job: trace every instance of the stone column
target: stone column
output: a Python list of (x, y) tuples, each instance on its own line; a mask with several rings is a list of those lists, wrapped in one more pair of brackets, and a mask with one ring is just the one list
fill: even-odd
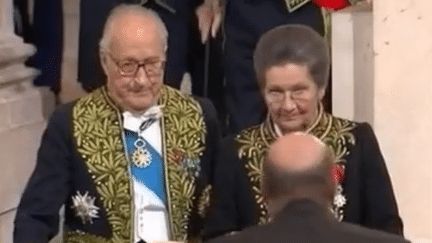
[(13, 30), (12, 5), (12, 0), (1, 0), (0, 3), (0, 156), (0, 196), (1, 200), (0, 207), (0, 242), (12, 242), (12, 238), (13, 222), (17, 205), (18, 205), (20, 197), (30, 174), (34, 168), (37, 148), (46, 122), (45, 122), (43, 110), (45, 98), (54, 98), (44, 94), (50, 94), (32, 86), (32, 80), (37, 76), (38, 71), (32, 68), (27, 67), (23, 64), (27, 58), (35, 53), (35, 48), (31, 45), (23, 43), (22, 39), (14, 34)]
[(333, 101), (332, 99), (333, 114), (340, 117), (357, 121), (366, 121), (373, 124), (373, 83), (374, 71), (373, 36), (373, 14), (371, 5), (365, 4), (332, 13), (332, 78), (333, 79), (332, 86)]

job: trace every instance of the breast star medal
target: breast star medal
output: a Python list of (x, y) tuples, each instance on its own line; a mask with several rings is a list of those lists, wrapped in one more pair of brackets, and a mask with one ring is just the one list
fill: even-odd
[(78, 190), (76, 196), (72, 196), (73, 206), (70, 207), (75, 210), (75, 216), (80, 217), (84, 225), (88, 222), (92, 225), (94, 217), (95, 218), (99, 218), (98, 213), (99, 207), (95, 206), (94, 202), (96, 198), (97, 197), (92, 197), (88, 195), (88, 191), (83, 195), (82, 196)]

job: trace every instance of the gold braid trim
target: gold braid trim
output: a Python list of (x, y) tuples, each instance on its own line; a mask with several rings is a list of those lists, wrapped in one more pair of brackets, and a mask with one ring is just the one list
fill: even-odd
[(162, 92), (159, 104), (164, 105), (164, 122), (163, 131), (165, 140), (166, 162), (166, 172), (168, 184), (167, 192), (168, 194), (168, 201), (172, 231), (172, 239), (175, 241), (186, 241), (188, 237), (187, 233), (189, 220), (193, 205), (193, 201), (196, 197), (195, 192), (195, 182), (200, 170), (200, 159), (205, 148), (205, 143), (206, 129), (201, 108), (197, 101), (172, 88), (165, 86)]
[(351, 121), (339, 118), (334, 117), (326, 112), (321, 112), (317, 120), (318, 122), (314, 126), (310, 128), (307, 132), (315, 136), (325, 143), (326, 145), (330, 147), (336, 158), (335, 163), (345, 166), (346, 162), (346, 157), (349, 153), (348, 149), (350, 146), (355, 145), (355, 138), (351, 131), (358, 125)]
[(264, 125), (256, 126), (245, 130), (238, 135), (235, 139), (239, 145), (238, 152), (239, 157), (245, 164), (247, 175), (250, 181), (259, 212), (258, 224), (263, 224), (268, 222), (268, 212), (261, 190), (262, 166), (264, 158), (268, 151), (269, 145), (274, 141), (275, 137)]
[(203, 218), (205, 218), (208, 210), (210, 206), (210, 202), (211, 196), (212, 187), (211, 185), (207, 185), (201, 194), (198, 201), (198, 214)]
[(99, 243), (118, 242), (124, 242), (122, 241), (117, 241), (109, 240), (103, 237), (97, 236), (92, 235), (77, 231), (78, 232), (67, 232), (65, 235), (65, 242), (68, 243)]
[(289, 13), (291, 13), (303, 6), (309, 2), (311, 1), (309, 0), (285, 0), (287, 8)]
[[(268, 222), (268, 214), (267, 207), (262, 194), (261, 188), (262, 168), (262, 164), (267, 153), (270, 145), (276, 138), (276, 135), (269, 120), (260, 125), (243, 130), (235, 139), (238, 145), (238, 157), (244, 163), (247, 175), (250, 181), (254, 193), (254, 197), (258, 207), (259, 213), (258, 224), (262, 224)], [(351, 131), (357, 126), (354, 122), (335, 117), (323, 111), (322, 106), (320, 107), (318, 118), (306, 132), (315, 136), (325, 143), (333, 152), (336, 158), (335, 163), (346, 168), (346, 156), (349, 155), (349, 148), (355, 144), (355, 138)], [(338, 218), (343, 218), (343, 208), (336, 208)]]
[(79, 100), (73, 108), (73, 134), (80, 154), (87, 167), (89, 173), (94, 182), (100, 200), (107, 213), (107, 218), (112, 229), (112, 238), (108, 239), (93, 236), (83, 233), (71, 232), (65, 235), (65, 242), (131, 242), (131, 204), (132, 200), (129, 174), (127, 170), (128, 166), (127, 159), (124, 153), (124, 146), (122, 142), (120, 122), (120, 113), (109, 100), (106, 93), (103, 89), (98, 89), (89, 95)]

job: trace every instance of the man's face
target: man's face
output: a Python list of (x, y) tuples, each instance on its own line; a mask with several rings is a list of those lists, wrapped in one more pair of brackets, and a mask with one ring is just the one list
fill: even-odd
[[(107, 77), (107, 87), (111, 98), (124, 110), (137, 113), (142, 113), (155, 104), (163, 84), (164, 64), (166, 55), (164, 42), (155, 24), (148, 19), (143, 19), (142, 17), (126, 16), (119, 19), (114, 26), (111, 40), (107, 51), (101, 51), (102, 66)], [(135, 73), (133, 70), (137, 63), (139, 66)]]
[(306, 66), (288, 63), (281, 66), (274, 66), (268, 69), (265, 73), (265, 78), (266, 82), (263, 90), (265, 101), (271, 117), (273, 121), (277, 124), (284, 134), (295, 131), (303, 131), (313, 122), (317, 115), (319, 102), (324, 95), (324, 89), (319, 89), (312, 79)]

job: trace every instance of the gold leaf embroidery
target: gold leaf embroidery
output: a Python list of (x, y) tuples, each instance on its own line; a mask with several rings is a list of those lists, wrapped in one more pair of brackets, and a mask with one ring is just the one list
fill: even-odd
[(109, 104), (103, 90), (99, 89), (94, 92), (90, 95), (79, 100), (73, 108), (73, 112), (74, 136), (77, 142), (78, 150), (82, 156), (90, 173), (93, 177), (100, 200), (107, 211), (107, 216), (113, 231), (113, 236), (110, 240), (99, 237), (92, 237), (86, 234), (79, 234), (77, 235), (72, 232), (66, 234), (66, 242), (79, 242), (80, 237), (91, 242), (130, 242), (131, 238), (130, 222), (131, 218), (131, 194), (126, 159), (120, 137), (121, 132), (120, 130), (118, 117), (111, 114), (118, 114), (117, 110)]
[[(276, 136), (271, 127), (269, 121), (262, 124), (242, 131), (235, 139), (238, 145), (238, 156), (243, 162), (254, 193), (254, 197), (258, 207), (259, 213), (258, 223), (261, 224), (268, 222), (268, 215), (267, 208), (261, 190), (262, 166), (263, 161), (268, 149), (269, 145), (275, 140)], [(336, 159), (335, 163), (340, 164), (345, 167), (346, 165), (346, 157), (349, 153), (349, 147), (355, 144), (355, 138), (351, 131), (356, 127), (356, 123), (346, 120), (334, 117), (326, 113), (321, 110), (318, 118), (316, 122), (307, 132), (315, 136), (324, 142), (334, 152)], [(333, 206), (337, 219), (343, 219), (344, 211), (342, 205), (337, 207)]]
[[(110, 102), (105, 90), (100, 88), (90, 95), (79, 100), (73, 109), (73, 134), (76, 140), (79, 151), (90, 173), (93, 177), (100, 200), (107, 211), (107, 217), (114, 233), (110, 239), (90, 235), (85, 233), (69, 232), (65, 235), (65, 242), (123, 243), (131, 242), (131, 190), (127, 164), (121, 137), (122, 132), (120, 127), (119, 112)], [(171, 222), (172, 239), (176, 241), (185, 241), (187, 237), (187, 229), (195, 191), (195, 183), (196, 177), (184, 172), (182, 165), (178, 163), (177, 156), (180, 151), (181, 155), (196, 159), (199, 166), (199, 159), (205, 148), (205, 141), (206, 129), (201, 110), (198, 102), (185, 96), (181, 93), (168, 87), (163, 87), (159, 103), (164, 105), (163, 128), (165, 152), (164, 157), (166, 161), (167, 187), (169, 210)]]
[(170, 201), (169, 205), (170, 209), (171, 217), (173, 239), (177, 241), (187, 241), (187, 227), (193, 203), (193, 197), (195, 193), (195, 177), (188, 173), (185, 173), (178, 157), (199, 158), (204, 150), (205, 146), (205, 140), (206, 128), (203, 120), (202, 111), (197, 101), (187, 98), (183, 94), (166, 86), (161, 99), (161, 104), (165, 104), (164, 109), (165, 136), (167, 149), (166, 148), (167, 167), (169, 186), (168, 188)]

